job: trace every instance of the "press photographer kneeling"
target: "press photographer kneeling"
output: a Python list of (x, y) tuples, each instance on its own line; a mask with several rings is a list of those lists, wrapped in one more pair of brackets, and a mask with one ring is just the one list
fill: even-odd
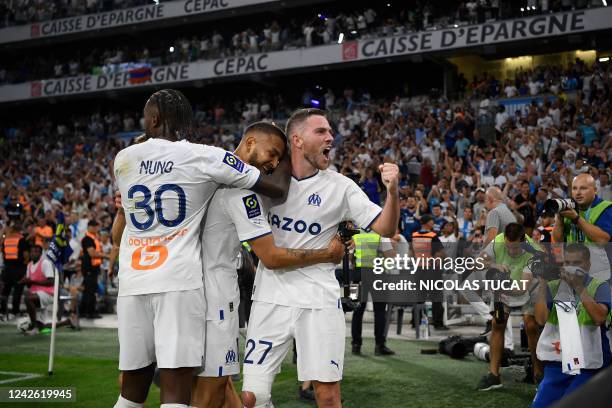
[[(541, 365), (535, 357), (535, 348), (538, 340), (539, 328), (535, 320), (529, 290), (516, 290), (503, 293), (498, 292), (494, 293), (494, 309), (491, 313), (493, 316), (490, 340), (490, 372), (481, 379), (477, 389), (481, 391), (486, 391), (501, 387), (500, 367), (504, 349), (504, 334), (508, 320), (511, 311), (518, 310), (522, 311), (525, 330), (528, 338), (528, 343), (532, 358), (535, 378), (541, 377)], [(488, 268), (487, 279), (508, 280), (516, 281), (527, 280), (531, 281), (533, 276), (530, 266), (536, 250), (536, 245), (531, 238), (526, 235), (524, 227), (517, 223), (509, 223), (503, 233), (497, 235), (493, 241), (487, 245), (482, 255)], [(531, 284), (525, 289), (532, 289)]]
[(607, 367), (611, 359), (610, 347), (605, 331), (609, 316), (611, 297), (609, 284), (588, 275), (591, 269), (591, 253), (584, 244), (574, 243), (565, 247), (564, 264), (559, 273), (560, 279), (547, 281), (546, 276), (538, 276), (540, 282), (535, 308), (536, 321), (541, 325), (545, 325), (537, 345), (537, 356), (545, 365), (543, 379), (539, 386), (531, 408), (541, 408), (548, 407), (586, 382), (603, 368)]

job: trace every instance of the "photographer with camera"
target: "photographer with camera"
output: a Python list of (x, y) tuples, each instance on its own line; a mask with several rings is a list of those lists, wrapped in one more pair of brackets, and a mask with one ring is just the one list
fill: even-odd
[(531, 408), (547, 407), (572, 392), (590, 379), (603, 368), (607, 367), (612, 357), (606, 332), (606, 323), (608, 322), (611, 299), (609, 284), (588, 275), (591, 268), (589, 248), (579, 243), (572, 243), (565, 249), (564, 260), (565, 265), (559, 275), (560, 279), (547, 281), (545, 276), (538, 277), (540, 282), (538, 299), (535, 303), (535, 313), (537, 322), (541, 325), (545, 325), (537, 346), (537, 355), (544, 363), (544, 375)]
[(556, 222), (552, 232), (554, 242), (574, 243), (578, 242), (587, 244), (591, 253), (591, 276), (604, 280), (610, 279), (610, 264), (609, 257), (606, 253), (606, 248), (598, 248), (593, 244), (607, 244), (612, 238), (612, 202), (603, 200), (597, 196), (597, 190), (594, 178), (589, 174), (580, 174), (573, 179), (571, 187), (572, 200), (548, 200), (545, 205), (547, 211), (557, 212)]
[[(534, 369), (534, 378), (540, 378), (542, 373), (541, 365), (534, 354), (539, 334), (539, 328), (535, 320), (529, 291), (514, 290), (502, 293), (495, 293), (494, 308), (491, 312), (493, 316), (490, 340), (490, 372), (481, 379), (477, 389), (481, 391), (487, 391), (502, 387), (500, 372), (500, 368), (504, 347), (504, 334), (511, 311), (518, 310), (522, 311), (525, 330), (528, 337), (528, 344), (531, 352)], [(532, 239), (526, 235), (524, 227), (520, 224), (514, 222), (507, 225), (503, 233), (497, 235), (492, 242), (487, 245), (483, 252), (485, 264), (488, 268), (487, 279), (510, 280), (514, 282), (524, 280), (532, 280), (533, 274), (530, 267), (531, 260), (538, 249)]]

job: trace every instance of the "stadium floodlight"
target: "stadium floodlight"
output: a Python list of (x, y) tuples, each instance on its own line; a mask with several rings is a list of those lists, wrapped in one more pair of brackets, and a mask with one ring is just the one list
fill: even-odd
[(387, 3), (387, 7), (391, 7), (391, 4), (389, 3)]
[(171, 53), (173, 53), (175, 49), (174, 48), (173, 46), (170, 46), (169, 51)]
[(610, 57), (601, 57), (597, 60), (600, 62), (608, 62), (610, 59)]
[(356, 30), (352, 30), (351, 33), (352, 34), (354, 35), (358, 33), (357, 32)]
[(339, 36), (338, 40), (338, 44), (341, 44), (343, 42), (344, 38), (344, 33), (340, 33)]
[(523, 7), (520, 8), (521, 12), (524, 12), (525, 11)]

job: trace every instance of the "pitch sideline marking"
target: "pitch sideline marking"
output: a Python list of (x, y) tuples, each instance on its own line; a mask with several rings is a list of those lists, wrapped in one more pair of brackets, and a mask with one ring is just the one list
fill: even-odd
[(0, 371), (0, 374), (5, 375), (12, 375), (17, 376), (17, 378), (9, 379), (0, 381), (0, 384), (4, 384), (21, 381), (37, 378), (42, 377), (42, 375), (41, 374), (31, 373), (13, 372), (7, 371)]

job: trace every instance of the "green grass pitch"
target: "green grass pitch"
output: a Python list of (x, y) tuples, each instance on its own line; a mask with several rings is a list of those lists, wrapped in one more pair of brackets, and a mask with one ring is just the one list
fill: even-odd
[[(479, 378), (488, 371), (486, 364), (477, 360), (472, 356), (460, 361), (441, 355), (420, 355), (420, 349), (436, 347), (435, 343), (389, 340), (387, 345), (398, 353), (390, 357), (374, 357), (373, 352), (373, 339), (366, 339), (362, 350), (366, 356), (357, 357), (350, 355), (350, 339), (347, 344), (342, 392), (345, 408), (428, 407), (434, 408), (441, 407), (457, 408), (464, 407), (528, 407), (535, 393), (534, 386), (518, 383), (522, 373), (517, 370), (505, 369), (502, 374), (504, 389), (487, 392), (476, 392), (475, 387)], [(49, 341), (49, 335), (24, 336), (18, 332), (14, 326), (2, 326), (0, 330), (0, 372), (40, 373), (43, 377), (4, 384), (0, 387), (76, 387), (77, 402), (62, 404), (69, 407), (112, 407), (118, 395), (117, 374), (118, 345), (116, 329), (84, 329), (78, 333), (63, 329), (58, 330), (54, 376), (46, 376)], [(298, 383), (295, 366), (291, 362), (291, 351), (283, 364), (281, 373), (276, 377), (272, 394), (276, 408), (296, 408), (314, 406), (297, 400)], [(159, 390), (153, 385), (147, 403), (148, 407), (159, 407)], [(14, 404), (19, 407), (35, 407), (41, 404)], [(7, 375), (1, 375), (0, 381), (11, 378)], [(0, 403), (0, 408), (9, 405)]]

